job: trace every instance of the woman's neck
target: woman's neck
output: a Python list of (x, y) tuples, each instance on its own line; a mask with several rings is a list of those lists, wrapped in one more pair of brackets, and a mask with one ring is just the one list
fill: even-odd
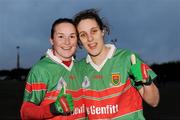
[(105, 46), (104, 47), (99, 55), (95, 56), (91, 56), (92, 61), (97, 65), (99, 65), (97, 66), (101, 65), (106, 58), (110, 49), (109, 47)]

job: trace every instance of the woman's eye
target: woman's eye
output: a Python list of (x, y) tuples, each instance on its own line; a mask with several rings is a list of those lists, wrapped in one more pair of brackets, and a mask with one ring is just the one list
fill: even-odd
[(80, 37), (84, 38), (85, 36), (85, 34), (80, 34)]
[(76, 38), (76, 36), (70, 36), (71, 39)]
[(58, 36), (58, 38), (63, 38), (63, 36)]
[(92, 34), (96, 33), (97, 32), (96, 28), (95, 30), (92, 30)]

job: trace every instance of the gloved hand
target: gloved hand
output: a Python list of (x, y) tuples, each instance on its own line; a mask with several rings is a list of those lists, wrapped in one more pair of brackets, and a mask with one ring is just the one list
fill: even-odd
[(147, 70), (151, 68), (147, 67), (149, 66), (143, 63), (138, 59), (137, 60), (134, 54), (132, 54), (131, 57), (131, 61), (132, 65), (130, 69), (131, 72), (134, 78), (135, 82), (140, 82), (144, 84), (150, 85), (152, 82), (153, 81), (149, 80), (148, 70), (147, 72)]
[(60, 93), (59, 94), (55, 102), (50, 104), (50, 110), (52, 114), (57, 115), (65, 115), (65, 116), (69, 115), (73, 113), (74, 106), (72, 96), (71, 94), (66, 94), (65, 91), (65, 87), (63, 86)]

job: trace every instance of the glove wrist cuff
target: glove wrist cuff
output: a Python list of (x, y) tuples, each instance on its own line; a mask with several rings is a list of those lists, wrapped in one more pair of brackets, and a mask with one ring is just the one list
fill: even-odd
[(56, 102), (50, 104), (50, 112), (55, 116), (60, 115), (64, 116), (68, 116), (74, 113), (72, 112), (61, 112), (57, 111), (55, 103)]
[(51, 103), (50, 106), (50, 111), (53, 115), (57, 115), (62, 114), (58, 112), (55, 105), (55, 101), (54, 103)]
[(143, 85), (148, 86), (149, 86), (154, 82), (152, 81), (156, 80), (156, 76), (154, 79), (152, 79), (149, 81), (145, 83), (143, 83)]
[(150, 82), (143, 83), (143, 85), (148, 86), (150, 86), (151, 85), (153, 81), (148, 81)]

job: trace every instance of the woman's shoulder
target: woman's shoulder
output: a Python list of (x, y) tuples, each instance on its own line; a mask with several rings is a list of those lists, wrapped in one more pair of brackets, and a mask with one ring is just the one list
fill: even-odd
[(132, 52), (134, 51), (127, 49), (119, 48), (117, 49), (115, 54), (117, 55), (121, 54), (119, 55), (128, 56), (129, 56), (133, 54), (135, 54), (135, 52)]

